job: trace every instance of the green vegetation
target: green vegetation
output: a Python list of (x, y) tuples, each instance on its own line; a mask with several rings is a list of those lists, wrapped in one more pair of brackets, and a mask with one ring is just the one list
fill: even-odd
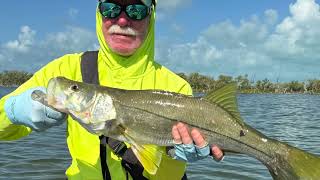
[[(192, 73), (188, 75), (184, 73), (178, 73), (178, 75), (188, 81), (191, 85), (195, 93), (196, 92), (207, 92), (211, 90), (219, 88), (229, 83), (237, 83), (238, 89), (241, 93), (299, 93), (320, 94), (320, 80), (315, 79), (309, 80), (305, 82), (294, 81), (281, 83), (281, 82), (272, 83), (269, 79), (257, 80), (256, 82), (248, 79), (248, 75), (242, 75), (235, 77), (224, 75), (220, 75), (216, 80), (212, 77), (199, 74), (200, 73)], [(33, 76), (31, 73), (20, 71), (5, 71), (0, 74), (0, 86), (12, 87), (13, 86), (19, 86)]]
[(20, 85), (32, 77), (32, 74), (30, 73), (25, 72), (21, 71), (3, 71), (5, 72), (0, 73), (0, 86), (11, 87), (18, 86)]
[(212, 77), (207, 76), (196, 73), (192, 73), (189, 75), (182, 73), (178, 73), (178, 75), (188, 81), (191, 85), (195, 93), (196, 92), (207, 92), (221, 87), (229, 83), (237, 83), (239, 92), (244, 93), (299, 93), (320, 94), (320, 80), (315, 79), (309, 80), (305, 82), (294, 81), (281, 83), (280, 81), (275, 83), (266, 78), (266, 79), (254, 81), (250, 81), (247, 74), (245, 75), (241, 75), (235, 78), (231, 76), (221, 75), (216, 79)]

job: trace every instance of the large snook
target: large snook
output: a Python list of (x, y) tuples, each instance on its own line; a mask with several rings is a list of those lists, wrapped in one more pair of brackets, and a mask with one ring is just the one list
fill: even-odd
[(106, 136), (130, 143), (135, 153), (144, 166), (149, 172), (154, 173), (160, 160), (156, 160), (151, 156), (145, 155), (145, 151), (148, 151), (145, 145), (153, 144), (161, 146), (171, 146), (174, 144), (171, 133), (172, 126), (178, 122), (182, 122), (193, 128), (198, 128), (204, 135), (209, 144), (216, 144), (226, 152), (233, 152), (246, 154), (259, 160), (269, 169), (270, 173), (274, 179), (288, 180), (303, 179), (320, 179), (320, 158), (317, 156), (291, 146), (287, 144), (267, 137), (261, 133), (247, 125), (241, 118), (237, 107), (236, 96), (236, 88), (235, 84), (226, 86), (209, 94), (203, 98), (195, 98), (179, 94), (164, 91), (152, 90), (123, 90), (93, 85), (72, 81), (62, 77), (58, 77), (50, 80), (47, 90), (46, 100), (49, 105), (58, 110), (69, 114), (87, 129), (93, 133)]

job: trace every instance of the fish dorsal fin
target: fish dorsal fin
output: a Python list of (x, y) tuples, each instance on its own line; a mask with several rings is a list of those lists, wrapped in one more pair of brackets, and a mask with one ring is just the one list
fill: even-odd
[(214, 90), (208, 93), (204, 98), (206, 100), (217, 105), (228, 112), (236, 119), (240, 122), (242, 122), (242, 120), (238, 109), (237, 102), (236, 94), (237, 92), (237, 84), (235, 83), (230, 83), (216, 90)]

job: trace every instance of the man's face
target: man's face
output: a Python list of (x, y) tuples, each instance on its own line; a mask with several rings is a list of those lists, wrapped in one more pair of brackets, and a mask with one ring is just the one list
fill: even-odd
[[(130, 56), (141, 46), (145, 39), (148, 31), (148, 27), (150, 19), (150, 15), (144, 19), (140, 20), (133, 20), (128, 17), (125, 12), (121, 12), (121, 13), (117, 18), (111, 19), (107, 18), (103, 18), (103, 22), (102, 31), (104, 35), (105, 40), (111, 50), (116, 53), (123, 56)], [(125, 5), (137, 3), (142, 3), (138, 0), (110, 0), (110, 2), (121, 5)]]

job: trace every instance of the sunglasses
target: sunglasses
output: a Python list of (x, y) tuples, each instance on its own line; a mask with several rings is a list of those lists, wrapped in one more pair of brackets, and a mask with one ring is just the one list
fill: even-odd
[(124, 6), (118, 4), (107, 2), (99, 2), (99, 9), (102, 16), (106, 18), (112, 19), (116, 18), (120, 15), (122, 11), (125, 11), (126, 14), (130, 19), (135, 20), (141, 20), (147, 17), (151, 12), (152, 8), (142, 4), (132, 4)]

